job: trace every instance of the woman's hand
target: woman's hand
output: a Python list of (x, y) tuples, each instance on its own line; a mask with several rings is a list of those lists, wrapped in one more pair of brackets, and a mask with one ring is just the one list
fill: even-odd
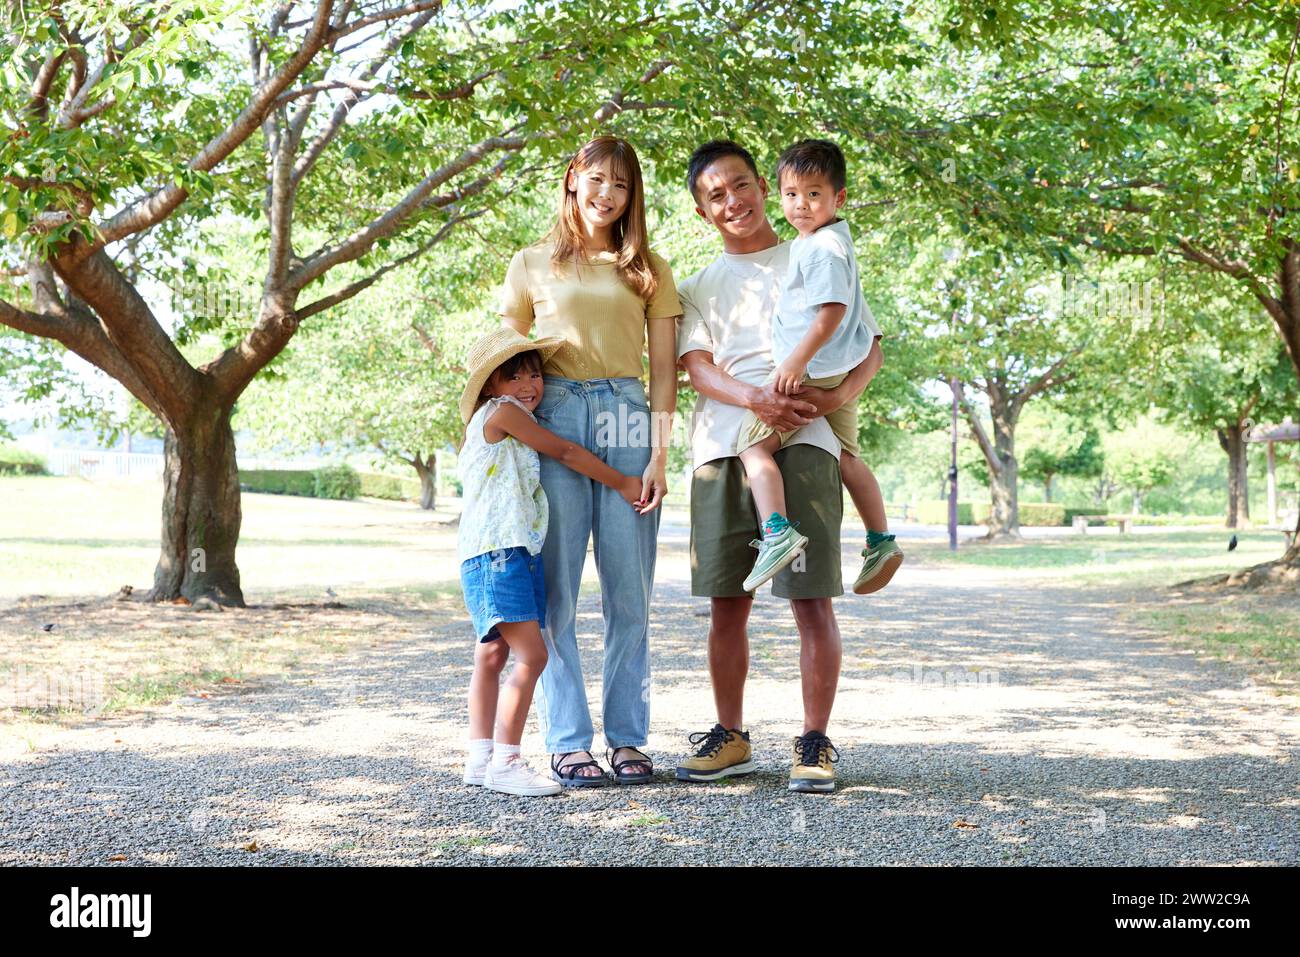
[(647, 514), (659, 506), (667, 492), (666, 471), (666, 456), (653, 455), (642, 476), (641, 500), (646, 504), (638, 510), (639, 514)]

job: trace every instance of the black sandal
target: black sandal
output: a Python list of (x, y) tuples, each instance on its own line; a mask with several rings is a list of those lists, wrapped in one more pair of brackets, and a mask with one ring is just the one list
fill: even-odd
[[(607, 760), (612, 768), (616, 784), (628, 785), (650, 783), (653, 779), (653, 764), (650, 758), (633, 746), (622, 746), (606, 752)], [(648, 766), (650, 771), (640, 774), (623, 773), (622, 769), (630, 765), (640, 764)], [(620, 750), (629, 750), (640, 756), (617, 762), (614, 760), (614, 756)]]
[[(576, 751), (564, 753), (551, 759), (551, 777), (565, 787), (587, 788), (604, 786), (608, 783), (608, 779), (597, 761), (592, 760), (564, 765), (565, 759), (574, 754), (585, 752)], [(602, 772), (598, 775), (578, 775), (577, 770), (588, 766), (595, 767)], [(563, 771), (559, 768), (564, 764)]]

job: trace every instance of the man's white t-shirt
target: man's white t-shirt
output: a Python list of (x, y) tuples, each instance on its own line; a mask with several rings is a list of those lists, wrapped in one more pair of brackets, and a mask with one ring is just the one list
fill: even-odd
[[(791, 242), (782, 242), (775, 246), (749, 255), (724, 253), (709, 265), (678, 283), (678, 293), (684, 313), (678, 327), (677, 356), (696, 350), (710, 352), (717, 368), (745, 384), (762, 385), (774, 369), (772, 354), (772, 321), (788, 267)], [(698, 394), (691, 424), (693, 470), (713, 460), (735, 456), (735, 445), (746, 408)], [(818, 417), (795, 434), (788, 444), (808, 444), (824, 450), (838, 459), (841, 449), (824, 417)]]

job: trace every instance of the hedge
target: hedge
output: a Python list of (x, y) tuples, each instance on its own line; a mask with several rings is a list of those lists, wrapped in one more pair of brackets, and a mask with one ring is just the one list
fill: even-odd
[(418, 501), (421, 493), (421, 485), (419, 480), (402, 478), (395, 476), (377, 473), (360, 473), (360, 495), (367, 497), (394, 500)]
[[(948, 502), (943, 500), (917, 501), (914, 511), (916, 521), (923, 524), (945, 525), (948, 520)], [(972, 502), (958, 502), (958, 523), (966, 525), (975, 524), (972, 513), (973, 509)]]
[(314, 470), (240, 470), (239, 474), (241, 487), (249, 491), (323, 498), (352, 499), (360, 494), (361, 481), (357, 473), (348, 466), (331, 466)]
[(38, 455), (20, 447), (12, 445), (0, 445), (0, 475), (48, 475), (45, 459)]
[[(1018, 507), (1020, 526), (1060, 526), (1066, 524), (1067, 510), (1063, 504), (1055, 503), (1020, 503)], [(991, 517), (992, 507), (991, 503), (978, 503), (973, 508), (974, 524), (986, 525)]]

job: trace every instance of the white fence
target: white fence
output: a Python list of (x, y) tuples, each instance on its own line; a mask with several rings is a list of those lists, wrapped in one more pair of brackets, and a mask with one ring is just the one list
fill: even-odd
[(48, 469), (53, 475), (78, 476), (90, 479), (117, 478), (142, 478), (157, 479), (161, 477), (164, 466), (164, 456), (160, 454), (132, 453), (96, 450), (55, 450), (48, 451), (46, 456)]

